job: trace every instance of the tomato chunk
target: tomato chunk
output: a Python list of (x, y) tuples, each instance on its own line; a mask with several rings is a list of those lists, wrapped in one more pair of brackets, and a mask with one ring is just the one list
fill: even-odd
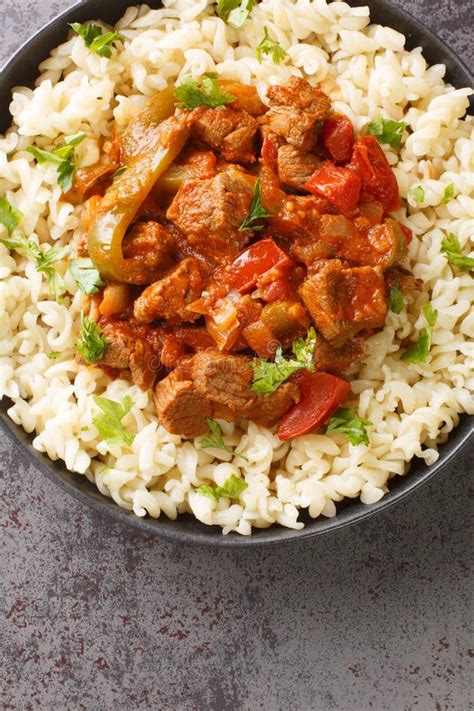
[(294, 291), (290, 283), (287, 278), (281, 277), (259, 287), (259, 290), (262, 300), (269, 302), (273, 302), (281, 300), (286, 301), (294, 297)]
[(325, 198), (337, 208), (343, 212), (349, 212), (355, 209), (359, 201), (361, 186), (361, 181), (357, 173), (345, 167), (337, 166), (330, 161), (326, 161), (313, 175), (305, 185), (306, 189), (314, 194)]
[(398, 223), (401, 229), (405, 236), (406, 240), (406, 244), (408, 244), (412, 241), (413, 237), (413, 233), (411, 229), (407, 226), (399, 222), (400, 223)]
[(362, 183), (362, 193), (382, 203), (387, 212), (398, 210), (401, 206), (398, 185), (395, 175), (390, 166), (381, 147), (374, 136), (360, 136), (355, 143), (350, 168), (359, 176)]
[(288, 268), (292, 266), (292, 262), (282, 249), (280, 249), (273, 239), (269, 238), (258, 241), (238, 255), (231, 265), (224, 268), (219, 276), (219, 281), (227, 285), (232, 289), (236, 289), (242, 293), (246, 293), (255, 287), (260, 276), (271, 269), (278, 268)]
[(337, 114), (328, 118), (324, 123), (321, 133), (321, 137), (324, 145), (335, 162), (347, 162), (351, 160), (353, 146), (354, 144), (354, 132), (352, 124), (349, 118), (341, 114)]
[(322, 372), (311, 373), (303, 370), (295, 379), (300, 389), (300, 401), (291, 407), (283, 417), (278, 434), (279, 438), (284, 441), (304, 434), (324, 424), (347, 397), (350, 391), (350, 386), (348, 382), (336, 376)]

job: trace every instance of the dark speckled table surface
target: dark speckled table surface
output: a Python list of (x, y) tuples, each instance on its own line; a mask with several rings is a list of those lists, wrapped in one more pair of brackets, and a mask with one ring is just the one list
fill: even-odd
[[(139, 709), (182, 711), (329, 711), (468, 711), (472, 702), (473, 613), (470, 562), (472, 539), (467, 513), (472, 510), (471, 457), (467, 454), (406, 501), (384, 514), (327, 537), (281, 549), (233, 551), (178, 547), (130, 530), (95, 513), (60, 491), (0, 437), (1, 565), (1, 708), (13, 711), (134, 711)], [(472, 34), (472, 3), (459, 0), (396, 0), (447, 41), (472, 68), (474, 61)], [(72, 3), (67, 0), (0, 0), (0, 65), (36, 28)]]

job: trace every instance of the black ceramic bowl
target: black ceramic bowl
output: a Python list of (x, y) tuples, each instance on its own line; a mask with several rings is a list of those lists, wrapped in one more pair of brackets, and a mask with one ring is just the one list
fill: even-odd
[[(276, 526), (255, 532), (250, 538), (237, 535), (222, 536), (220, 528), (208, 528), (187, 514), (174, 522), (166, 519), (138, 518), (132, 513), (119, 507), (110, 499), (104, 496), (83, 476), (69, 472), (62, 463), (51, 461), (31, 446), (31, 437), (9, 419), (6, 412), (11, 403), (4, 399), (0, 404), (0, 422), (2, 429), (16, 446), (20, 446), (32, 464), (63, 489), (97, 510), (109, 514), (116, 520), (176, 542), (239, 547), (267, 544), (280, 544), (317, 536), (359, 521), (398, 502), (451, 463), (470, 439), (474, 429), (468, 417), (464, 416), (445, 444), (440, 447), (440, 458), (432, 467), (426, 467), (422, 461), (415, 460), (407, 477), (396, 477), (391, 481), (389, 493), (378, 503), (368, 506), (359, 502), (346, 500), (338, 506), (338, 515), (333, 519), (312, 519), (302, 516), (307, 526), (300, 532)], [(112, 24), (122, 16), (126, 8), (135, 3), (129, 0), (83, 0), (59, 16), (24, 44), (3, 68), (0, 73), (0, 133), (6, 130), (11, 122), (8, 110), (11, 88), (20, 85), (32, 86), (38, 74), (38, 66), (48, 55), (49, 51), (67, 39), (68, 23), (99, 19)], [(366, 2), (356, 0), (353, 5), (370, 5), (372, 21), (393, 27), (406, 35), (408, 48), (422, 45), (428, 64), (443, 63), (447, 66), (447, 80), (457, 87), (471, 86), (472, 78), (468, 70), (452, 51), (416, 19), (382, 0), (370, 0)], [(153, 7), (160, 7), (160, 2), (148, 2)]]

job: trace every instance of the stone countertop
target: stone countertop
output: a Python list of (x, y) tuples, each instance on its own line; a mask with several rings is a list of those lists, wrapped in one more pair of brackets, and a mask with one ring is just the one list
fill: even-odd
[[(466, 512), (473, 491), (468, 479), (472, 469), (469, 453), (413, 495), (387, 512), (327, 537), (278, 549), (233, 551), (175, 546), (124, 527), (88, 509), (49, 482), (0, 436), (2, 611), (0, 633), (4, 655), (0, 683), (4, 709), (14, 711), (134, 711), (140, 709), (166, 711), (329, 711), (467, 711), (473, 681), (467, 670), (472, 651), (470, 548)], [(414, 0), (407, 8), (440, 35), (472, 68), (474, 57), (469, 3), (453, 0)], [(0, 15), (3, 32), (0, 65), (23, 40), (70, 3), (66, 0), (2, 0)]]

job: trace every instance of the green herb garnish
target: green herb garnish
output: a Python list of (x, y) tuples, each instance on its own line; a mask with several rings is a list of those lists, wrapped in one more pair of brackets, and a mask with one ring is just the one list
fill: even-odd
[(191, 75), (183, 77), (175, 86), (175, 94), (178, 104), (182, 108), (193, 109), (200, 106), (206, 106), (214, 108), (219, 108), (236, 100), (235, 96), (229, 93), (223, 92), (221, 87), (214, 73), (208, 73), (197, 79), (193, 78)]
[(409, 196), (412, 197), (413, 200), (418, 203), (422, 203), (425, 199), (425, 194), (424, 190), (421, 186), (417, 186), (413, 188), (411, 188), (408, 192)]
[(402, 290), (401, 290), (399, 281), (395, 281), (390, 285), (389, 296), (389, 300), (390, 310), (396, 314), (400, 314), (403, 309), (405, 301), (404, 300), (404, 296)]
[(354, 445), (360, 444), (369, 445), (369, 437), (366, 428), (372, 425), (371, 421), (358, 417), (353, 409), (345, 408), (339, 408), (331, 418), (326, 428), (325, 432), (329, 434), (333, 432), (341, 432), (345, 434), (350, 442)]
[(70, 26), (76, 34), (82, 37), (86, 46), (93, 52), (102, 57), (110, 58), (112, 53), (112, 48), (117, 40), (122, 39), (118, 32), (108, 32), (104, 33), (101, 27), (92, 23), (85, 24), (77, 23), (71, 23)]
[(248, 485), (242, 478), (232, 475), (224, 482), (223, 486), (213, 487), (209, 485), (201, 485), (196, 489), (197, 493), (207, 496), (213, 500), (218, 501), (223, 496), (233, 499), (239, 499), (244, 490), (248, 488)]
[(368, 133), (376, 137), (379, 143), (389, 145), (397, 151), (400, 149), (401, 142), (404, 135), (407, 124), (402, 121), (398, 122), (392, 120), (384, 119), (381, 115), (369, 124), (368, 129)]
[(310, 371), (314, 371), (314, 353), (317, 337), (314, 328), (310, 328), (307, 335), (306, 339), (301, 338), (296, 340), (291, 347), (295, 358), (286, 360), (283, 356), (281, 346), (277, 349), (274, 361), (269, 361), (263, 358), (252, 361), (250, 364), (253, 370), (253, 382), (251, 388), (252, 391), (262, 394), (273, 392), (294, 373), (304, 368)]
[(441, 201), (441, 204), (446, 204), (451, 201), (451, 200), (454, 196), (454, 185), (455, 184), (451, 183), (446, 186), (446, 187), (444, 191), (443, 197)]
[(238, 231), (243, 231), (248, 229), (255, 230), (262, 230), (265, 226), (259, 223), (261, 220), (274, 216), (266, 210), (262, 203), (261, 190), (261, 181), (259, 177), (254, 184), (253, 197), (249, 213), (240, 226)]
[(234, 27), (239, 28), (244, 22), (250, 14), (256, 3), (255, 0), (218, 0), (216, 9), (218, 17)]
[(256, 49), (256, 55), (259, 63), (262, 63), (264, 55), (271, 56), (272, 60), (275, 64), (279, 64), (283, 60), (287, 53), (278, 43), (270, 37), (268, 29), (265, 26), (264, 31), (264, 36)]
[(433, 308), (429, 302), (423, 305), (423, 310), (428, 326), (420, 330), (417, 341), (412, 344), (405, 353), (401, 354), (401, 359), (407, 362), (416, 363), (425, 363), (431, 349), (433, 328), (436, 322), (438, 314), (438, 311)]
[(0, 241), (11, 250), (13, 249), (21, 251), (24, 255), (34, 260), (36, 264), (36, 270), (41, 273), (45, 274), (48, 286), (49, 295), (58, 300), (65, 290), (64, 281), (60, 274), (54, 269), (53, 264), (63, 259), (68, 252), (69, 248), (53, 246), (43, 253), (39, 246), (32, 240), (27, 239), (23, 234), (18, 233), (14, 235), (12, 234), (6, 237), (0, 238)]
[(5, 228), (8, 234), (10, 236), (20, 222), (23, 217), (23, 213), (19, 210), (13, 207), (4, 197), (0, 197), (0, 222)]
[(98, 292), (100, 287), (104, 285), (99, 273), (90, 258), (82, 258), (71, 260), (69, 270), (73, 279), (82, 292), (92, 295)]
[(441, 245), (441, 253), (445, 256), (449, 263), (463, 271), (469, 271), (474, 270), (474, 258), (463, 254), (461, 250), (461, 246), (459, 240), (456, 235), (450, 233), (448, 237), (442, 240)]
[(47, 357), (52, 360), (56, 360), (61, 354), (61, 352), (55, 351), (51, 351), (47, 353)]
[(103, 440), (112, 446), (115, 445), (130, 446), (135, 439), (135, 435), (127, 431), (123, 425), (122, 420), (130, 411), (133, 405), (132, 398), (128, 395), (123, 399), (122, 404), (115, 401), (99, 396), (94, 396), (94, 403), (103, 411), (94, 415), (92, 420)]
[(27, 147), (26, 150), (34, 156), (39, 164), (47, 162), (53, 163), (58, 166), (58, 184), (65, 194), (72, 188), (74, 176), (76, 169), (74, 161), (74, 155), (75, 147), (81, 143), (86, 137), (86, 133), (78, 133), (65, 139), (66, 145), (57, 148), (52, 151), (47, 151), (34, 146)]
[(103, 336), (97, 323), (87, 318), (81, 312), (81, 339), (76, 341), (76, 348), (78, 352), (87, 363), (93, 363), (100, 360), (104, 354), (108, 344), (106, 338)]
[(201, 438), (199, 443), (202, 448), (210, 448), (221, 449), (233, 455), (233, 450), (224, 443), (222, 436), (221, 428), (217, 421), (208, 417), (206, 420), (210, 434), (207, 435)]

